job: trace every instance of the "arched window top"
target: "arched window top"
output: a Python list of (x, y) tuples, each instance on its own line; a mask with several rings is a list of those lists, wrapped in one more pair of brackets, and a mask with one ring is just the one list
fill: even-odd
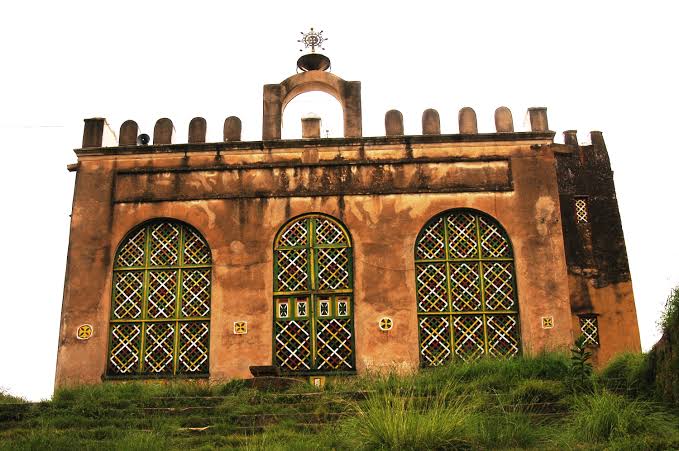
[(209, 246), (201, 234), (193, 227), (180, 221), (165, 219), (161, 219), (147, 222), (138, 226), (128, 233), (118, 247), (114, 264), (114, 268), (135, 268), (149, 266), (153, 267), (176, 266), (207, 265), (211, 264), (211, 254)]
[(319, 247), (332, 246), (351, 247), (351, 239), (345, 227), (337, 220), (329, 216), (321, 214), (309, 214), (292, 220), (282, 227), (277, 236), (275, 242), (275, 248), (278, 249), (304, 247)]
[(418, 235), (415, 253), (416, 260), (435, 260), (494, 259), (513, 258), (512, 246), (507, 233), (497, 220), (486, 214), (476, 210), (466, 209), (454, 209), (439, 214), (426, 223)]
[(114, 259), (108, 363), (107, 372), (109, 376), (167, 377), (180, 374), (205, 377), (209, 370), (209, 331), (211, 304), (211, 252), (205, 239), (195, 228), (182, 222), (169, 219), (158, 219), (141, 224), (128, 233), (119, 245)]

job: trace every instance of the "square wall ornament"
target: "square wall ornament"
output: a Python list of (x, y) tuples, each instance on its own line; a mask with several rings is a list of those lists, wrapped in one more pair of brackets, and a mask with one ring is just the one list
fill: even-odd
[(88, 340), (92, 337), (93, 333), (93, 326), (90, 324), (83, 324), (78, 327), (76, 334), (76, 338), (79, 340)]
[(237, 335), (242, 335), (247, 334), (247, 322), (245, 321), (236, 321), (233, 323), (234, 325), (233, 333)]
[(324, 387), (326, 378), (324, 377), (326, 376), (311, 376), (310, 378), (310, 382), (314, 387), (319, 388), (319, 389)]
[(546, 317), (542, 317), (542, 328), (545, 329), (550, 329), (554, 327), (554, 321), (553, 316), (544, 316)]
[(381, 317), (378, 322), (379, 328), (381, 331), (386, 332), (390, 331), (393, 327), (393, 319), (390, 317)]

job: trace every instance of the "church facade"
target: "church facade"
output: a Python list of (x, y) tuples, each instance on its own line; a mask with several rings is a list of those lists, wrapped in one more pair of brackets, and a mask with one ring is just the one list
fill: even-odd
[[(281, 83), (264, 86), (262, 141), (241, 141), (239, 118), (226, 118), (223, 142), (205, 143), (206, 120), (197, 117), (190, 122), (188, 143), (173, 143), (173, 123), (167, 118), (157, 121), (151, 144), (139, 143), (137, 123), (127, 120), (109, 146), (105, 144), (113, 134), (104, 118), (86, 119), (82, 147), (75, 150), (78, 162), (68, 167), (76, 174), (56, 373), (56, 387), (112, 379), (190, 377), (217, 381), (250, 376), (250, 366), (277, 366), (285, 375), (304, 377), (357, 374), (370, 369), (407, 370), (487, 357), (500, 358), (569, 348), (578, 335), (584, 335), (598, 365), (622, 351), (641, 351), (633, 293), (610, 163), (601, 132), (591, 132), (592, 145), (580, 146), (575, 131), (565, 131), (565, 144), (555, 144), (544, 107), (529, 109), (531, 131), (515, 131), (511, 113), (505, 106), (495, 110), (495, 132), (479, 134), (473, 109), (460, 110), (458, 134), (441, 134), (438, 113), (427, 109), (422, 116), (422, 135), (404, 135), (401, 113), (393, 109), (385, 115), (385, 136), (362, 137), (361, 83), (343, 80), (315, 62)], [(303, 139), (281, 140), (281, 117), (287, 103), (300, 93), (317, 90), (336, 97), (344, 112), (344, 138), (321, 138), (318, 118), (303, 118)]]

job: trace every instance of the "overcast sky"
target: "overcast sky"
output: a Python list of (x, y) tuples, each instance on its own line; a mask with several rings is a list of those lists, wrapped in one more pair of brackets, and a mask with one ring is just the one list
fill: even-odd
[[(503, 104), (513, 111), (516, 130), (526, 130), (525, 113), (529, 106), (548, 106), (549, 125), (561, 142), (563, 130), (578, 129), (580, 141), (588, 142), (590, 130), (602, 130), (610, 153), (633, 278), (643, 349), (649, 349), (659, 337), (656, 321), (670, 289), (679, 284), (676, 185), (679, 151), (676, 144), (678, 89), (676, 8), (672, 2), (510, 2), (351, 1), (333, 2), (287, 1), (270, 2), (92, 2), (2, 2), (0, 13), (0, 139), (3, 171), (0, 180), (2, 203), (0, 278), (0, 387), (35, 400), (52, 395), (74, 175), (66, 171), (66, 164), (77, 161), (71, 149), (81, 146), (83, 117), (104, 116), (116, 131), (125, 119), (136, 119), (142, 131), (151, 134), (156, 118), (171, 117), (177, 130), (176, 142), (186, 142), (188, 122), (196, 115), (207, 118), (208, 140), (219, 141), (224, 118), (233, 114), (243, 119), (243, 140), (261, 139), (262, 84), (279, 82), (295, 73), (299, 34), (312, 26), (328, 37), (325, 54), (332, 59), (332, 71), (344, 79), (362, 81), (364, 136), (383, 135), (384, 113), (393, 107), (403, 112), (406, 134), (419, 134), (422, 110), (438, 108), (443, 133), (457, 133), (457, 111), (465, 105), (476, 109), (480, 132), (493, 132), (493, 111)], [(296, 98), (285, 112), (283, 137), (300, 136), (299, 117), (310, 110), (322, 115), (329, 136), (342, 135), (339, 106), (325, 94), (309, 94)]]

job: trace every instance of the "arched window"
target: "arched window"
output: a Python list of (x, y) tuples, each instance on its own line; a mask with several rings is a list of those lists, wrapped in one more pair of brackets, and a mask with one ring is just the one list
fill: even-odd
[(454, 356), (466, 361), (474, 360), (483, 356), (505, 357), (516, 355), (520, 350), (519, 320), (512, 247), (506, 233), (500, 224), (489, 216), (473, 210), (452, 210), (436, 216), (425, 225), (418, 236), (415, 251), (416, 278), (420, 350), (420, 358), (423, 366), (436, 366), (444, 363)]
[(274, 363), (285, 372), (330, 372), (354, 370), (353, 297), (352, 250), (351, 240), (347, 231), (337, 220), (320, 214), (312, 214), (294, 219), (283, 226), (275, 238), (274, 247), (274, 298), (273, 341)]
[(198, 231), (186, 224), (172, 220), (156, 220), (142, 225), (130, 231), (120, 244), (115, 257), (112, 282), (113, 288), (110, 327), (110, 339), (107, 374), (111, 376), (135, 376), (207, 375), (209, 371), (209, 338), (211, 283), (211, 254), (208, 244)]

